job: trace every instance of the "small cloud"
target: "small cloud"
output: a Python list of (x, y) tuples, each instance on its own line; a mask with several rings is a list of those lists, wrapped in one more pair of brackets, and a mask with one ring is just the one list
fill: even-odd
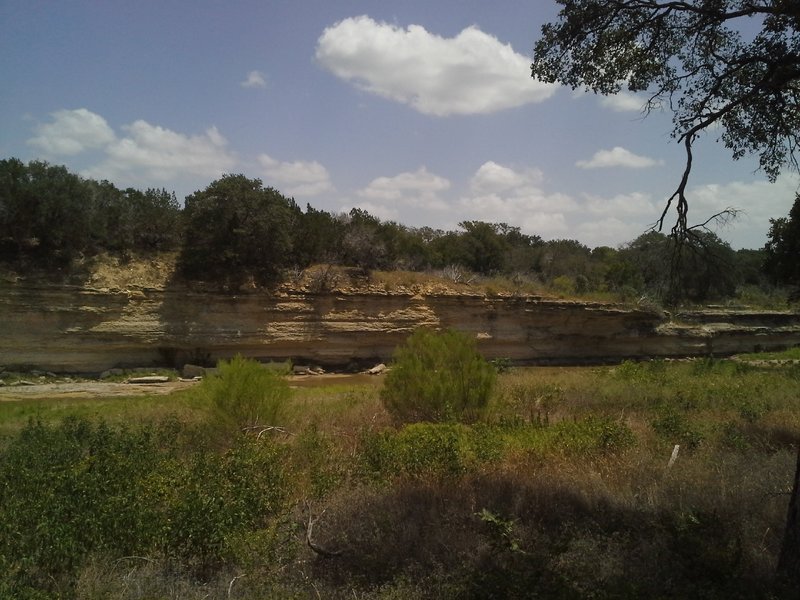
[(726, 226), (724, 238), (735, 248), (762, 248), (767, 241), (771, 219), (788, 215), (800, 186), (800, 177), (795, 173), (783, 173), (773, 185), (763, 180), (747, 182), (737, 181), (720, 184), (709, 184), (697, 186), (690, 190), (691, 197), (689, 219), (694, 222), (701, 222), (710, 216), (728, 208), (741, 209), (740, 215)]
[(189, 136), (138, 119), (130, 125), (123, 127), (127, 134), (124, 138), (117, 139), (106, 147), (106, 159), (84, 173), (88, 176), (113, 180), (169, 182), (186, 174), (210, 177), (218, 177), (235, 166), (237, 160), (227, 149), (227, 141), (214, 126), (209, 128), (204, 134)]
[(534, 169), (518, 172), (508, 167), (499, 164), (493, 161), (488, 161), (482, 165), (470, 180), (470, 187), (472, 191), (477, 193), (500, 192), (511, 189), (540, 184), (543, 178), (541, 171)]
[(507, 44), (473, 26), (465, 29), (453, 38), (445, 38), (429, 32), (418, 24), (403, 28), (376, 21), (366, 15), (345, 19), (325, 29), (317, 43), (316, 58), (322, 66), (343, 80), (350, 81), (367, 92), (405, 104), (424, 114), (437, 116), (483, 114), (543, 101), (554, 93), (556, 86), (538, 81), (530, 77), (530, 58), (517, 53)]
[(639, 218), (646, 219), (658, 214), (659, 207), (652, 199), (650, 195), (638, 191), (625, 194), (619, 194), (610, 198), (606, 198), (587, 193), (581, 195), (584, 201), (583, 208), (586, 212), (596, 217), (601, 217), (625, 215), (631, 218)]
[(272, 185), (288, 196), (312, 196), (333, 190), (334, 188), (331, 182), (328, 170), (321, 164), (315, 161), (305, 161), (283, 162), (274, 159), (266, 154), (260, 154), (257, 159), (264, 171), (267, 185)]
[(266, 88), (267, 84), (266, 78), (264, 74), (257, 70), (253, 70), (248, 73), (247, 77), (244, 81), (240, 82), (241, 87), (246, 88)]
[(569, 195), (557, 193), (549, 194), (539, 188), (545, 177), (540, 170), (532, 168), (518, 170), (489, 160), (479, 168), (470, 180), (470, 190), (472, 194), (460, 199), (458, 211), (465, 220), (478, 220), (497, 223), (504, 222), (518, 226), (526, 233), (541, 235), (545, 237), (562, 237), (568, 233), (568, 216), (576, 211), (578, 205)]
[(78, 154), (87, 150), (100, 148), (113, 142), (116, 136), (104, 118), (84, 108), (72, 110), (61, 110), (51, 113), (52, 122), (38, 125), (35, 130), (37, 135), (26, 142), (48, 156), (69, 156)]
[(351, 206), (345, 205), (341, 207), (340, 212), (345, 213), (349, 213), (351, 208), (357, 208), (365, 211), (371, 215), (376, 217), (383, 221), (396, 221), (399, 219), (400, 215), (399, 211), (395, 208), (381, 204), (369, 202), (362, 202)]
[(637, 155), (624, 148), (618, 146), (610, 150), (601, 150), (595, 153), (590, 160), (581, 160), (576, 162), (576, 166), (583, 169), (608, 168), (614, 167), (631, 168), (646, 168), (663, 164), (663, 161), (657, 161), (648, 157)]
[(608, 108), (616, 112), (639, 112), (643, 111), (646, 102), (640, 97), (634, 94), (627, 92), (621, 91), (616, 94), (601, 97), (600, 103), (603, 107)]
[(416, 172), (404, 172), (392, 177), (379, 177), (370, 182), (368, 186), (357, 192), (358, 196), (374, 201), (393, 202), (401, 203), (402, 205), (437, 210), (445, 210), (449, 207), (440, 198), (438, 194), (450, 188), (451, 184), (447, 179), (431, 173), (424, 167), (420, 167)]

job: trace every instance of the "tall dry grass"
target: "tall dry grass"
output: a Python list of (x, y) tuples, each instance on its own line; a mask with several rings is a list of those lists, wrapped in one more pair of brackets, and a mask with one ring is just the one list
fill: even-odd
[[(222, 544), (226, 551), (200, 581), (181, 565), (153, 551), (137, 562), (96, 552), (77, 571), (74, 597), (134, 599), (157, 597), (262, 598), (790, 598), (797, 594), (774, 579), (800, 430), (800, 371), (795, 367), (757, 368), (729, 361), (627, 363), (613, 367), (515, 369), (500, 375), (486, 418), (481, 423), (393, 425), (380, 402), (380, 378), (294, 389), (282, 416), (281, 429), (267, 441), (282, 448), (280, 491), (286, 507), (251, 531), (239, 530)], [(308, 521), (313, 521), (313, 542), (337, 556), (326, 559), (307, 545)], [(176, 409), (191, 416), (204, 407), (176, 397)], [(668, 465), (676, 445), (680, 446), (676, 460)]]

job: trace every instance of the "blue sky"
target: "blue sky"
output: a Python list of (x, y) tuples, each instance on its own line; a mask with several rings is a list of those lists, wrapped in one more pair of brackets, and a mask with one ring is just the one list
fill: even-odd
[[(660, 216), (664, 201), (676, 188), (683, 166), (682, 148), (672, 140), (669, 114), (641, 115), (642, 99), (628, 95), (604, 98), (534, 81), (529, 74), (533, 44), (543, 23), (556, 17), (557, 4), (543, 0), (361, 2), (320, 0), (229, 1), (74, 1), (2, 0), (0, 4), (0, 157), (40, 158), (95, 179), (108, 179), (120, 187), (165, 187), (182, 197), (204, 187), (223, 173), (242, 173), (314, 207), (336, 212), (358, 206), (381, 218), (411, 225), (454, 229), (463, 220), (505, 222), (546, 239), (573, 238), (591, 246), (624, 244), (640, 234)], [(694, 222), (730, 206), (745, 212), (718, 234), (735, 248), (764, 246), (770, 217), (787, 216), (800, 182), (796, 174), (786, 174), (770, 185), (751, 158), (734, 162), (712, 133), (697, 143), (689, 197)]]

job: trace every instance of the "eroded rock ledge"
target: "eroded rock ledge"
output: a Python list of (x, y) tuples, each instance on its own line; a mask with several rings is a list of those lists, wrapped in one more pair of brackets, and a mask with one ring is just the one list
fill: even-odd
[(284, 291), (275, 295), (257, 292), (234, 294), (196, 291), (179, 287), (108, 289), (17, 282), (0, 284), (0, 364), (9, 369), (36, 368), (55, 372), (96, 373), (114, 367), (151, 366), (180, 366), (187, 362), (210, 362), (239, 353), (262, 360), (291, 360), (333, 367), (388, 361), (395, 347), (417, 327), (454, 328), (476, 335), (481, 351), (489, 358), (508, 358), (519, 364), (590, 364), (631, 358), (718, 355), (784, 348), (800, 344), (800, 315), (791, 312), (705, 311), (671, 317), (663, 312), (601, 303), (476, 294), (390, 292), (375, 290), (317, 294), (301, 291)]

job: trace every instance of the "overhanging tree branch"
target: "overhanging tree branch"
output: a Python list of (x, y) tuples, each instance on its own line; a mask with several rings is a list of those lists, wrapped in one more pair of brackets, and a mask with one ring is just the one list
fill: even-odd
[(737, 160), (748, 154), (758, 155), (760, 167), (773, 182), (783, 168), (798, 169), (797, 156), (800, 140), (800, 0), (767, 0), (744, 2), (737, 0), (556, 0), (563, 6), (557, 22), (545, 25), (535, 48), (531, 75), (545, 82), (559, 82), (573, 88), (584, 87), (601, 94), (615, 94), (626, 84), (630, 91), (648, 93), (644, 114), (668, 101), (674, 124), (673, 136), (685, 147), (686, 161), (678, 187), (666, 200), (665, 207), (654, 227), (662, 229), (672, 208), (678, 213), (671, 233), (683, 237), (689, 230), (687, 188), (693, 164), (692, 146), (699, 133), (718, 123), (721, 127), (720, 139)]

